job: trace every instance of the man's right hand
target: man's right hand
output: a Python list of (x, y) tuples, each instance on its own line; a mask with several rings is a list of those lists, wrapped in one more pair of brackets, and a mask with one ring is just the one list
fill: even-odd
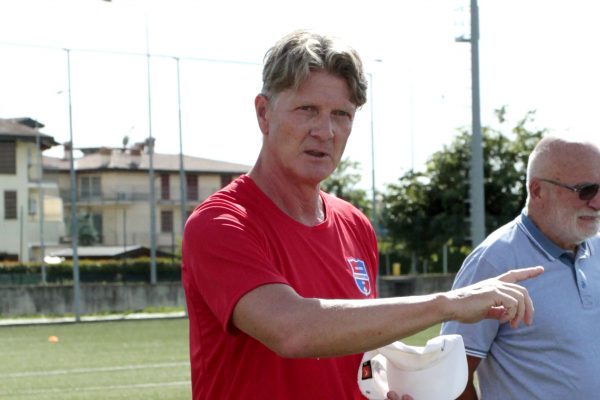
[(516, 327), (522, 321), (529, 325), (533, 322), (534, 307), (531, 299), (526, 289), (517, 282), (536, 277), (543, 273), (544, 267), (539, 266), (512, 270), (496, 277), (479, 282), (469, 286), (443, 293), (448, 298), (450, 306), (450, 315), (449, 320), (454, 320), (465, 323), (473, 323), (485, 318), (498, 319), (501, 323), (509, 321), (512, 327)]
[(387, 400), (413, 400), (413, 398), (409, 395), (404, 395), (401, 397), (395, 392), (391, 391), (387, 393)]

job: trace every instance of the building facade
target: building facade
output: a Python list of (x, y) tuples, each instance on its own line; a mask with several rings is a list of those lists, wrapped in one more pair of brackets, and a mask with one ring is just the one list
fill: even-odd
[(14, 260), (29, 261), (41, 259), (46, 246), (58, 246), (64, 234), (63, 204), (59, 194), (58, 184), (45, 179), (41, 163), (41, 152), (57, 144), (51, 136), (41, 133), (42, 124), (29, 118), (16, 118), (12, 119), (0, 119), (0, 260)]
[(208, 196), (249, 170), (250, 166), (176, 154), (152, 154), (153, 188), (150, 184), (150, 154), (145, 143), (137, 143), (130, 147), (116, 148), (105, 147), (78, 149), (73, 165), (75, 188), (71, 184), (70, 150), (66, 144), (63, 158), (43, 156), (41, 152), (59, 144), (52, 137), (41, 132), (42, 124), (29, 118), (0, 119), (0, 260), (38, 261), (54, 251), (71, 248), (71, 213), (74, 194), (77, 219), (79, 246), (138, 246), (151, 247), (152, 214), (154, 215), (155, 243), (158, 251), (175, 254), (179, 252), (184, 223), (191, 211)]
[(116, 148), (91, 148), (79, 149), (83, 155), (74, 159), (74, 168), (76, 179), (76, 187), (72, 188), (70, 182), (70, 161), (68, 147), (63, 158), (44, 157), (44, 176), (58, 186), (64, 207), (66, 235), (70, 235), (73, 190), (75, 191), (80, 245), (128, 246), (132, 245), (151, 246), (151, 218), (154, 213), (155, 243), (158, 250), (173, 254), (179, 252), (184, 223), (191, 211), (202, 201), (240, 175), (248, 171), (250, 166), (175, 154), (152, 153), (152, 165), (154, 173), (153, 188), (150, 184), (150, 154), (145, 143), (138, 143), (130, 147)]

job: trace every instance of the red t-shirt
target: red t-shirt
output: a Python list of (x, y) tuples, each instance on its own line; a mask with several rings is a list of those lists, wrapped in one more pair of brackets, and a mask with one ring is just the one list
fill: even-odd
[(286, 215), (264, 194), (248, 176), (242, 176), (198, 206), (186, 224), (183, 245), (182, 277), (187, 299), (190, 328), (190, 354), (192, 369), (193, 399), (362, 399), (357, 383), (357, 372), (362, 355), (315, 359), (284, 359), (251, 337), (236, 329), (230, 321), (235, 304), (245, 294), (263, 284), (278, 283), (289, 284), (303, 297), (332, 299), (349, 298), (375, 298), (376, 269), (378, 258), (376, 238), (367, 218), (350, 204), (333, 196), (321, 193), (327, 214), (324, 222), (314, 227), (305, 226)]

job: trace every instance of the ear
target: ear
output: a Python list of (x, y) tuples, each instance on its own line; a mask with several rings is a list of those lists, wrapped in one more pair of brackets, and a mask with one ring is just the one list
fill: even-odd
[(541, 196), (541, 192), (542, 188), (541, 189), (540, 181), (534, 179), (529, 182), (529, 193), (530, 199), (535, 201), (539, 200)]
[(259, 126), (263, 135), (267, 135), (269, 131), (269, 123), (267, 114), (269, 107), (269, 101), (267, 97), (262, 94), (258, 94), (255, 99), (255, 110)]

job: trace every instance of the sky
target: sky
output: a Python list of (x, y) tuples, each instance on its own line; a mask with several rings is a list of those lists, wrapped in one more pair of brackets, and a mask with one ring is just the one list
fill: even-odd
[[(144, 141), (150, 133), (156, 140), (157, 153), (179, 153), (180, 114), (183, 153), (211, 159), (253, 165), (262, 140), (254, 112), (253, 99), (260, 90), (263, 55), (276, 40), (296, 28), (314, 29), (343, 38), (360, 52), (371, 84), (368, 103), (358, 112), (344, 156), (361, 164), (363, 188), (372, 188), (372, 150), (375, 155), (375, 185), (381, 190), (412, 168), (421, 170), (432, 154), (451, 142), (459, 128), (471, 125), (471, 45), (454, 40), (469, 33), (468, 1), (448, 0), (340, 0), (291, 2), (286, 0), (225, 1), (177, 0), (0, 0), (0, 118), (31, 117), (46, 125), (42, 130), (60, 143), (68, 142), (71, 126), (75, 147), (120, 147), (126, 135), (131, 143)], [(596, 0), (479, 0), (480, 33), (479, 48), (481, 115), (483, 125), (497, 126), (493, 110), (507, 106), (509, 128), (529, 111), (537, 111), (533, 127), (546, 128), (557, 134), (574, 135), (600, 143), (597, 120), (600, 88), (600, 59), (597, 55), (597, 40), (600, 36)], [(44, 154), (60, 156), (63, 150), (57, 147)], [(69, 75), (72, 120), (69, 124)]]

